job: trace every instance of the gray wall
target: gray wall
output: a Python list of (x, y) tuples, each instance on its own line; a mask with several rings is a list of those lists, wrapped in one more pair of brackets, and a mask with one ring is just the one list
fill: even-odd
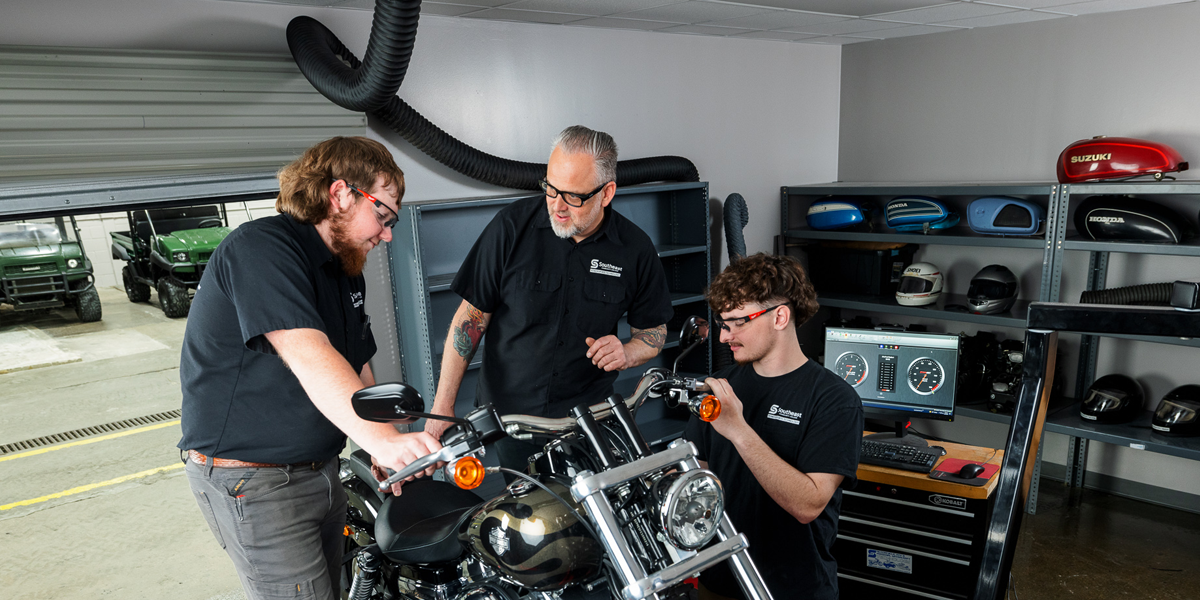
[[(1200, 111), (1195, 106), (1200, 90), (1200, 73), (1191, 65), (1200, 48), (1200, 3), (1021, 24), (854, 45), (844, 48), (839, 159), (840, 181), (1053, 181), (1055, 158), (1071, 142), (1097, 135), (1140, 137), (1168, 143), (1194, 162), (1200, 154)], [(1113, 340), (1103, 340), (1096, 374), (1120, 372), (1134, 376), (1147, 388), (1149, 409), (1174, 386), (1199, 382), (1195, 377), (1200, 349)], [(1088, 469), (1132, 481), (1200, 494), (1200, 462), (1093, 443)], [(1035, 294), (1041, 266), (1041, 253), (1010, 250), (968, 253), (952, 247), (933, 247), (917, 255), (949, 271), (949, 285), (961, 293), (979, 267), (998, 261), (1017, 272), (1030, 295)], [(1200, 262), (1194, 258), (1111, 255), (1108, 286), (1200, 278)], [(1068, 252), (1063, 281), (1063, 301), (1077, 301), (1086, 282), (1087, 254)], [(950, 437), (987, 436), (1003, 441), (1003, 430), (984, 422), (931, 427)], [(1065, 463), (1065, 437), (1047, 435), (1045, 460)], [(1073, 382), (1078, 336), (1065, 335), (1067, 378)], [(1184, 172), (1180, 179), (1200, 178), (1197, 172)], [(955, 332), (959, 326), (931, 323)]]

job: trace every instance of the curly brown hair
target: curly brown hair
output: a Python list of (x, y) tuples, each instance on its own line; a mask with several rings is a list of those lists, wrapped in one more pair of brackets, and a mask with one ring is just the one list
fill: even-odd
[(368, 192), (372, 191), (378, 176), (382, 175), (385, 187), (396, 186), (398, 204), (405, 192), (404, 174), (396, 164), (390, 152), (379, 142), (363, 137), (342, 137), (338, 136), (318, 143), (306, 150), (301, 157), (279, 171), (280, 192), (275, 205), (277, 211), (289, 214), (298, 221), (315, 225), (325, 220), (330, 215), (329, 188), (336, 180), (341, 179)]
[(741, 259), (731, 264), (713, 280), (706, 292), (706, 298), (713, 312), (726, 312), (752, 303), (767, 306), (787, 302), (793, 312), (792, 321), (797, 329), (817, 312), (819, 307), (816, 297), (816, 292), (802, 266), (795, 258), (758, 253)]

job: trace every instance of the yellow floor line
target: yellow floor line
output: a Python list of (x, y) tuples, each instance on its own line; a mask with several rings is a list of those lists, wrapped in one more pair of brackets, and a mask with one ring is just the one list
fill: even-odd
[(104, 441), (143, 432), (162, 428), (180, 424), (180, 419), (174, 420), (106, 435), (53, 446), (19, 453), (6, 456), (0, 456), (0, 462), (41, 454), (57, 450)]
[(183, 462), (127, 475), (106, 481), (82, 486), (36, 498), (0, 505), (0, 511), (6, 510), (22, 506), (26, 506), (54, 499), (85, 492), (102, 487), (113, 485), (159, 473), (183, 468)]

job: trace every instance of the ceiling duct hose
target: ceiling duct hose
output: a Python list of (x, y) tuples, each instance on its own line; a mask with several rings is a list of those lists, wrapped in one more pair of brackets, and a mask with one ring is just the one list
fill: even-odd
[(1169, 305), (1173, 282), (1138, 285), (1082, 292), (1080, 300), (1081, 304), (1134, 305)]
[[(404, 139), (442, 164), (468, 177), (491, 184), (516, 189), (539, 190), (538, 181), (546, 174), (546, 165), (505, 159), (472, 148), (438, 128), (395, 95), (404, 79), (415, 41), (421, 0), (377, 0), (368, 47), (361, 62), (327, 28), (310, 17), (296, 17), (287, 27), (288, 45), (300, 70), (314, 87), (334, 103), (349, 110), (368, 113), (386, 124)], [(622, 161), (617, 164), (617, 185), (622, 186), (657, 181), (699, 181), (698, 171), (692, 162), (683, 157), (663, 156)]]
[(733, 193), (726, 198), (723, 208), (723, 224), (729, 259), (731, 263), (746, 256), (746, 247), (743, 230), (749, 220), (747, 204), (741, 194)]

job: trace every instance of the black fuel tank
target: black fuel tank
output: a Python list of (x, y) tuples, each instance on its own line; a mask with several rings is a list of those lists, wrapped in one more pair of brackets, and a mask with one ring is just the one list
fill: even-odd
[(1076, 208), (1074, 219), (1077, 230), (1081, 236), (1097, 240), (1177, 244), (1191, 238), (1195, 232), (1193, 224), (1170, 208), (1148, 200), (1123, 196), (1105, 195), (1089, 197)]

